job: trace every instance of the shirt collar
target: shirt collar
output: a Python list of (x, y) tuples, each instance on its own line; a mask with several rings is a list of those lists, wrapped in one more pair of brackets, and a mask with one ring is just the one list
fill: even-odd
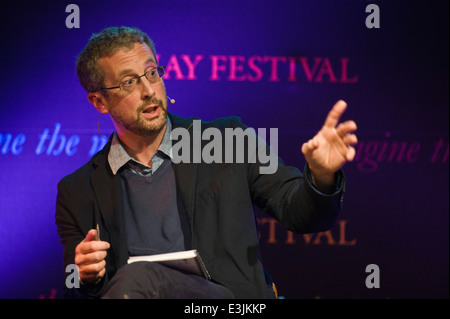
[(169, 157), (171, 157), (171, 153), (172, 143), (170, 136), (171, 135), (172, 127), (171, 121), (169, 117), (167, 117), (167, 124), (166, 129), (164, 134), (163, 139), (158, 149), (158, 151), (160, 151)]
[[(108, 156), (108, 162), (114, 175), (116, 174), (119, 169), (130, 161), (130, 160), (139, 164), (144, 165), (130, 156), (129, 155), (121, 144), (116, 132), (115, 131), (112, 138), (110, 150)], [(171, 158), (171, 148), (172, 144), (171, 142), (170, 135), (172, 128), (170, 118), (167, 118), (167, 124), (165, 132), (161, 143), (158, 150), (154, 156), (159, 152), (161, 152), (167, 156)]]

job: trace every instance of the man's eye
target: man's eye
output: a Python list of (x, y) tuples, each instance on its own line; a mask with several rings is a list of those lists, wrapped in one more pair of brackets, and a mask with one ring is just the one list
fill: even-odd
[(155, 77), (157, 73), (156, 69), (153, 69), (149, 71), (149, 76), (151, 77)]
[(133, 85), (136, 81), (136, 79), (135, 78), (131, 78), (131, 79), (126, 80), (121, 83), (125, 86), (129, 86)]

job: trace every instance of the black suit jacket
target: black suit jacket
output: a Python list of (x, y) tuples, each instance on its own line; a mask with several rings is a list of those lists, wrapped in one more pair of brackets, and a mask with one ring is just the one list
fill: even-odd
[[(338, 172), (340, 182), (334, 194), (322, 194), (313, 188), (309, 180), (303, 176), (309, 174), (307, 165), (303, 175), (297, 168), (284, 166), (280, 158), (277, 173), (263, 175), (259, 174), (259, 165), (250, 163), (184, 163), (174, 164), (174, 168), (179, 195), (183, 204), (191, 234), (191, 246), (198, 250), (213, 280), (229, 288), (237, 298), (264, 298), (268, 297), (266, 278), (259, 256), (258, 234), (254, 214), (254, 204), (273, 217), (289, 230), (299, 233), (323, 231), (329, 229), (334, 223), (340, 211), (345, 181), (342, 171)], [(89, 230), (100, 224), (101, 239), (111, 244), (106, 260), (107, 273), (103, 280), (96, 285), (82, 285), (78, 292), (85, 297), (100, 297), (104, 287), (120, 267), (126, 264), (128, 257), (124, 223), (120, 177), (112, 173), (107, 158), (110, 147), (110, 141), (102, 150), (92, 157), (90, 161), (73, 173), (65, 177), (59, 182), (55, 217), (59, 236), (64, 247), (64, 266), (74, 263), (75, 248), (84, 238)], [(226, 127), (234, 128), (239, 127), (246, 128), (237, 117), (228, 117), (209, 122), (202, 122), (202, 131), (209, 127), (217, 127), (223, 132)], [(192, 131), (193, 120), (169, 114), (173, 128), (182, 127)]]

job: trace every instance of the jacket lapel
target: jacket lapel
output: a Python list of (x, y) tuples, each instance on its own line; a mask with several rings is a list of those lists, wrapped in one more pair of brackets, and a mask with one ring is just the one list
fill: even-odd
[[(109, 166), (107, 157), (109, 152), (111, 141), (97, 154), (93, 164), (95, 169), (91, 175), (92, 186), (100, 209), (100, 216), (95, 216), (96, 222), (104, 226), (100, 228), (102, 240), (109, 241), (114, 248), (111, 252), (116, 263), (117, 267), (126, 263), (128, 258), (128, 254), (124, 222), (121, 185), (119, 176), (113, 174)], [(178, 190), (192, 231), (195, 202), (195, 191), (197, 180), (197, 170), (198, 164), (192, 163), (179, 163), (173, 165)], [(173, 129), (181, 127), (187, 129), (191, 132), (192, 123), (192, 119), (187, 119), (171, 114), (169, 114)], [(106, 236), (104, 236), (102, 231), (106, 231)], [(192, 147), (192, 134), (190, 134), (191, 142)]]
[[(190, 224), (192, 229), (194, 215), (195, 199), (195, 192), (197, 180), (197, 174), (198, 164), (192, 162), (192, 153), (191, 156), (191, 163), (182, 163), (174, 164), (174, 170), (176, 179), (177, 187), (181, 194), (182, 202)], [(184, 128), (189, 130), (190, 134), (190, 139), (191, 151), (192, 149), (192, 127), (193, 119), (186, 119), (169, 113), (169, 117), (172, 123), (172, 129), (179, 128)]]
[(91, 175), (92, 186), (100, 209), (100, 216), (95, 216), (97, 222), (100, 226), (100, 234), (101, 240), (109, 241), (114, 248), (111, 252), (116, 263), (117, 267), (127, 262), (128, 257), (128, 253), (126, 241), (122, 203), (122, 194), (120, 181), (120, 177), (113, 175), (108, 163), (107, 156), (109, 152), (110, 141), (107, 146), (100, 152), (94, 162), (95, 169)]

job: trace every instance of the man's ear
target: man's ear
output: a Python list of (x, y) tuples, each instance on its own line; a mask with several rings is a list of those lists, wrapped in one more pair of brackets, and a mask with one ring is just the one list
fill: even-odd
[(98, 92), (90, 92), (87, 97), (89, 101), (100, 113), (104, 114), (108, 113), (108, 109), (106, 103), (107, 102), (105, 96), (102, 94)]

